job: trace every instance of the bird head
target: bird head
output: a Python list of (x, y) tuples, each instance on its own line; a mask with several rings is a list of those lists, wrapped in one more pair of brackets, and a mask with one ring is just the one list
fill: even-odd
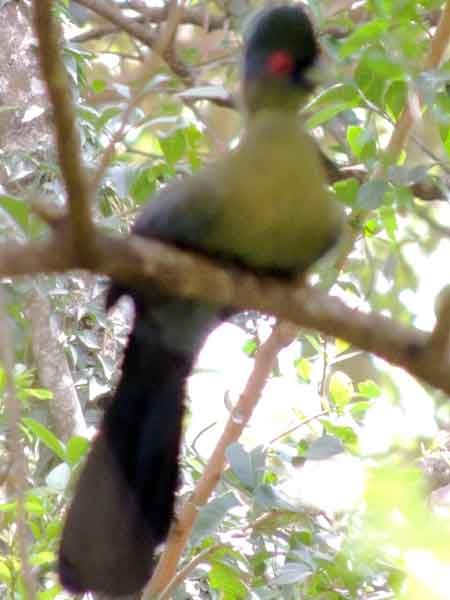
[(311, 71), (319, 57), (319, 48), (311, 22), (304, 10), (298, 5), (283, 5), (266, 9), (260, 12), (250, 27), (246, 37), (243, 62), (243, 99), (247, 112), (252, 114), (262, 110), (284, 110), (296, 111), (305, 103), (314, 84), (310, 77)]

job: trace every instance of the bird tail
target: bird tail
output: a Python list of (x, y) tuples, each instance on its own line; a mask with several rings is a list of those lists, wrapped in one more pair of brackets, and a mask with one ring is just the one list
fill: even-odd
[(128, 594), (140, 590), (152, 574), (154, 549), (166, 538), (174, 512), (174, 502), (179, 473), (178, 462), (183, 412), (184, 385), (195, 358), (195, 352), (176, 351), (167, 346), (162, 335), (161, 327), (153, 319), (138, 313), (125, 353), (121, 380), (114, 398), (105, 415), (99, 434), (94, 443), (77, 485), (76, 493), (66, 519), (60, 550), (59, 567), (61, 580), (64, 586), (77, 593), (87, 590), (95, 590), (114, 595)]

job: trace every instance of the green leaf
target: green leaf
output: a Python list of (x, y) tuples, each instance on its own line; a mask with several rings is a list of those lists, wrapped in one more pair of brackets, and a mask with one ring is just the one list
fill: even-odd
[(396, 212), (392, 206), (382, 206), (380, 210), (380, 215), (383, 226), (391, 241), (396, 242), (396, 233), (398, 228)]
[(256, 504), (266, 510), (271, 510), (276, 509), (295, 512), (299, 512), (299, 508), (293, 505), (284, 494), (273, 486), (266, 484), (262, 484), (257, 487), (253, 495), (253, 499)]
[(352, 382), (348, 375), (341, 371), (335, 371), (332, 375), (329, 382), (329, 393), (335, 405), (341, 410), (349, 403), (352, 398), (354, 391)]
[(112, 120), (122, 114), (122, 109), (115, 107), (109, 107), (102, 112), (97, 120), (94, 124), (98, 132), (100, 132), (104, 129), (108, 122)]
[(312, 369), (312, 365), (310, 361), (308, 359), (301, 357), (296, 363), (296, 369), (299, 376), (305, 381), (310, 381)]
[(22, 421), (26, 428), (30, 431), (43, 443), (58, 456), (61, 460), (65, 460), (65, 447), (52, 432), (49, 431), (44, 425), (32, 418), (23, 418)]
[(56, 561), (56, 556), (55, 552), (47, 550), (31, 554), (30, 559), (30, 564), (34, 566), (40, 566), (50, 564)]
[(231, 509), (241, 504), (233, 492), (229, 491), (221, 496), (216, 497), (201, 508), (199, 512), (190, 538), (193, 545), (197, 544), (203, 539), (211, 534), (216, 532), (220, 524)]
[(0, 512), (5, 513), (10, 513), (15, 511), (16, 509), (17, 504), (14, 500), (14, 502), (10, 502), (0, 503)]
[(349, 126), (347, 129), (347, 139), (354, 156), (363, 160), (368, 160), (374, 157), (376, 153), (376, 144), (372, 133), (369, 129), (356, 126)]
[(50, 541), (51, 540), (55, 539), (60, 535), (62, 527), (62, 524), (60, 520), (53, 520), (48, 523), (45, 527), (45, 538)]
[(83, 437), (79, 436), (72, 436), (67, 443), (66, 448), (65, 460), (72, 466), (75, 466), (86, 453), (88, 451), (90, 444), (89, 440)]
[(422, 181), (427, 177), (429, 170), (429, 165), (418, 165), (413, 167), (396, 165), (391, 165), (388, 170), (388, 175), (391, 181), (397, 185), (402, 186), (409, 186)]
[(23, 232), (27, 232), (30, 224), (30, 214), (29, 205), (22, 199), (13, 196), (0, 194), (0, 205), (10, 216), (17, 224)]
[(157, 184), (156, 172), (155, 172), (154, 168), (146, 168), (138, 172), (131, 184), (130, 189), (130, 193), (135, 201), (139, 204), (141, 204), (149, 200), (150, 196), (155, 192)]
[(367, 411), (372, 405), (372, 403), (367, 401), (358, 401), (353, 403), (350, 407), (350, 411), (352, 415), (355, 419), (359, 419), (363, 418)]
[(97, 94), (101, 93), (105, 90), (107, 86), (107, 82), (105, 80), (101, 79), (94, 79), (91, 84), (91, 88), (93, 92)]
[(49, 390), (42, 388), (28, 388), (25, 390), (28, 395), (36, 399), (41, 400), (51, 400), (53, 397), (53, 393)]
[(41, 516), (46, 514), (46, 509), (41, 499), (35, 496), (29, 495), (24, 503), (24, 507), (26, 511), (32, 514)]
[(247, 339), (243, 346), (243, 352), (248, 356), (253, 357), (256, 352), (258, 348), (257, 341), (253, 338), (252, 338), (248, 340)]
[(326, 434), (312, 443), (308, 450), (306, 451), (305, 456), (308, 460), (322, 460), (333, 456), (342, 453), (344, 449), (341, 442), (338, 438)]
[(86, 105), (82, 105), (77, 108), (77, 111), (81, 118), (95, 126), (96, 126), (100, 117), (100, 113), (94, 108), (90, 106)]
[(248, 597), (247, 589), (240, 580), (240, 575), (238, 570), (222, 562), (214, 561), (211, 569), (208, 574), (208, 578), (210, 586), (221, 593), (220, 597), (226, 600), (243, 600)]
[(341, 103), (327, 108), (323, 110), (317, 112), (305, 122), (308, 129), (312, 129), (329, 121), (339, 114), (354, 107), (356, 105), (350, 102), (348, 103)]
[(366, 380), (358, 383), (357, 386), (358, 392), (363, 396), (370, 399), (376, 398), (381, 395), (381, 391), (378, 385), (374, 381), (370, 380)]
[(395, 120), (397, 120), (405, 107), (407, 99), (408, 89), (406, 82), (402, 81), (394, 81), (388, 88), (384, 96), (385, 106), (388, 113)]
[(226, 456), (231, 468), (242, 484), (248, 488), (253, 489), (262, 481), (265, 465), (265, 454), (260, 446), (248, 453), (240, 443), (233, 443), (226, 449)]
[(359, 207), (365, 210), (373, 210), (380, 207), (382, 205), (384, 197), (388, 189), (388, 185), (385, 181), (379, 180), (375, 180), (364, 183), (360, 188), (358, 195), (357, 203)]
[(283, 566), (276, 577), (271, 581), (272, 585), (289, 585), (306, 581), (313, 573), (311, 566), (303, 563), (293, 562), (289, 562)]
[(339, 439), (343, 444), (349, 448), (355, 448), (358, 441), (358, 437), (353, 428), (349, 426), (337, 425), (326, 419), (321, 419), (321, 422), (324, 426), (327, 433)]
[(12, 579), (12, 574), (8, 565), (5, 559), (1, 558), (0, 559), (0, 581), (1, 581), (9, 585)]
[(336, 182), (334, 185), (334, 189), (339, 200), (348, 206), (353, 207), (356, 203), (360, 186), (359, 181), (355, 178), (349, 178)]
[(307, 110), (313, 110), (328, 107), (332, 105), (339, 105), (358, 106), (360, 100), (360, 96), (356, 86), (348, 84), (342, 84), (338, 83), (329, 87), (324, 91), (315, 97), (310, 103)]
[(340, 49), (340, 55), (343, 59), (349, 57), (362, 47), (370, 42), (377, 41), (388, 28), (389, 26), (389, 21), (379, 19), (377, 20), (373, 20), (361, 25), (351, 34), (346, 38)]
[(386, 78), (379, 75), (373, 68), (371, 63), (373, 62), (370, 55), (367, 51), (362, 57), (354, 73), (355, 80), (365, 97), (374, 104), (378, 106), (383, 106), (383, 100), (387, 82)]
[(172, 165), (176, 164), (184, 155), (186, 151), (186, 141), (182, 131), (178, 129), (170, 135), (166, 136), (161, 136), (159, 139), (160, 145), (167, 161)]
[(348, 341), (340, 339), (341, 338), (336, 338), (335, 343), (335, 351), (337, 355), (341, 354), (350, 348), (351, 345)]

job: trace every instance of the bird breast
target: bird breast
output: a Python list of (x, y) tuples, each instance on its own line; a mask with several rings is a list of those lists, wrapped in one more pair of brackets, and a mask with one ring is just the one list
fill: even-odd
[(296, 115), (269, 114), (254, 118), (237, 149), (219, 165), (215, 191), (220, 197), (219, 210), (209, 231), (207, 244), (211, 250), (225, 251), (224, 241), (232, 254), (237, 252), (241, 261), (257, 268), (270, 270), (303, 271), (318, 259), (332, 244), (340, 231), (341, 211), (325, 186), (325, 177), (316, 146), (310, 136), (305, 133), (301, 123)]

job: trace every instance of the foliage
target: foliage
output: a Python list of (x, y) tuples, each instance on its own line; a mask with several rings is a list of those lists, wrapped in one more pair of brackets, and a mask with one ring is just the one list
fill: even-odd
[[(450, 562), (448, 514), (429, 506), (429, 492), (450, 482), (426, 467), (432, 459), (449, 466), (449, 409), (445, 397), (341, 341), (303, 332), (280, 358), (265, 392), (271, 403), (265, 419), (279, 424), (277, 433), (254, 426), (241, 442), (228, 448), (228, 466), (210, 502), (201, 509), (184, 560), (186, 564), (202, 551), (212, 548), (181, 584), (174, 598), (242, 599), (303, 598), (322, 600), (398, 598), (439, 600), (448, 597)], [(334, 72), (306, 108), (307, 125), (331, 158), (342, 168), (359, 164), (370, 174), (386, 163), (390, 165), (385, 178), (342, 177), (331, 190), (344, 205), (359, 237), (338, 276), (327, 264), (317, 273), (317, 281), (361, 308), (380, 311), (407, 324), (432, 327), (434, 297), (446, 281), (442, 262), (447, 246), (449, 212), (446, 203), (425, 201), (416, 195), (412, 184), (436, 182), (444, 191), (450, 145), (449, 62), (429, 71), (422, 70), (442, 0), (366, 0), (356, 16), (350, 6), (330, 15), (329, 2), (309, 2)], [(98, 26), (93, 15), (74, 3), (58, 3), (58, 14), (65, 33), (64, 56), (76, 102), (84, 162), (94, 169), (114, 138), (115, 152), (101, 182), (96, 212), (98, 221), (110, 231), (125, 232), (142, 205), (171, 179), (191, 174), (234, 142), (240, 128), (234, 112), (214, 104), (236, 85), (236, 52), (240, 33), (254, 8), (240, 1), (226, 4), (232, 31), (207, 34), (191, 26), (184, 27), (179, 57), (196, 73), (195, 82), (184, 82), (165, 65), (142, 61), (142, 46), (121, 33), (80, 43), (73, 31)], [(54, 429), (47, 404), (59, 400), (42, 387), (31, 352), (30, 321), (25, 309), (28, 282), (5, 282), (9, 311), (15, 329), (16, 349), (15, 388), (22, 407), (21, 428), (30, 481), (25, 498), (29, 559), (39, 583), (39, 599), (70, 597), (59, 587), (54, 570), (63, 514), (89, 442), (79, 435), (66, 439)], [(50, 299), (55, 330), (64, 350), (88, 425), (98, 422), (100, 401), (113, 388), (130, 317), (130, 307), (124, 302), (107, 318), (103, 311), (105, 282), (77, 273), (45, 278), (33, 284)], [(61, 206), (65, 196), (53, 145), (37, 142), (32, 148), (0, 148), (0, 154), (10, 185), (0, 187), (1, 238), (38, 239), (45, 229), (32, 213), (29, 199), (38, 189)], [(25, 598), (15, 522), (16, 506), (6, 484), (0, 503), (0, 594), (6, 598)], [(183, 498), (202, 474), (212, 444), (199, 451), (202, 434), (194, 397), (183, 455)], [(423, 131), (416, 131), (398, 161), (391, 165), (385, 148), (409, 96), (422, 103)], [(250, 314), (235, 322), (246, 331), (239, 348), (234, 349), (245, 371), (266, 332), (268, 320)], [(221, 384), (229, 356), (216, 358), (213, 370), (199, 368), (192, 379), (202, 383), (201, 402), (217, 402), (211, 411), (220, 412), (223, 400), (211, 391)], [(8, 435), (2, 404), (0, 439), (5, 457)], [(0, 393), (4, 396), (4, 374), (0, 370)], [(219, 5), (206, 5), (213, 15)], [(218, 425), (208, 435), (218, 436)]]

